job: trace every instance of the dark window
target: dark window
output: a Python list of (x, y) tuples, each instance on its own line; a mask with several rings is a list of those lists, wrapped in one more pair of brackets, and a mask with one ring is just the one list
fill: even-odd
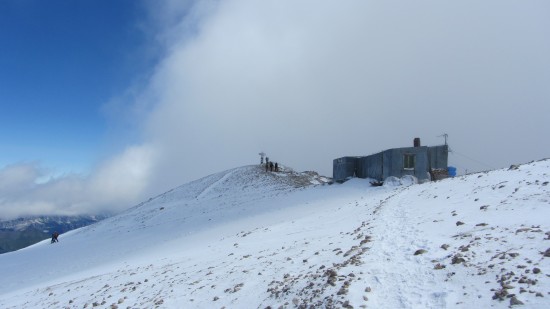
[(415, 155), (413, 154), (404, 154), (404, 169), (414, 169), (415, 167)]

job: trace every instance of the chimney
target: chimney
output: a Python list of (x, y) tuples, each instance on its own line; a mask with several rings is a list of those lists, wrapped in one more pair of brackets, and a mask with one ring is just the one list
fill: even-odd
[(414, 147), (418, 147), (422, 146), (420, 144), (420, 138), (416, 137), (418, 138), (414, 138), (414, 142), (412, 143), (414, 143)]

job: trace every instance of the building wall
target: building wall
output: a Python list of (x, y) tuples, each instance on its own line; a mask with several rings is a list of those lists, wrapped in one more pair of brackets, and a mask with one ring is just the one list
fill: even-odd
[(393, 176), (392, 172), (394, 167), (394, 158), (392, 150), (387, 150), (382, 152), (383, 161), (382, 168), (382, 178), (378, 180), (383, 180), (390, 176)]
[(360, 157), (358, 160), (358, 169), (360, 172), (357, 177), (366, 178), (383, 179), (383, 152), (364, 157)]
[(430, 167), (434, 169), (446, 169), (448, 166), (448, 145), (443, 145), (439, 146), (429, 147), (428, 151), (428, 155), (430, 162)]
[[(391, 154), (391, 158), (392, 166), (387, 168), (388, 172), (386, 177), (393, 176), (397, 177), (401, 177), (405, 175), (411, 175), (416, 177), (421, 180), (427, 179), (429, 178), (428, 169), (429, 171), (428, 147), (415, 147), (401, 148), (389, 150)], [(413, 169), (404, 169), (404, 156), (408, 154), (415, 156), (415, 164)], [(386, 165), (384, 168), (386, 169)]]
[[(412, 175), (416, 177), (420, 180), (430, 179), (429, 172), (431, 168), (447, 168), (448, 152), (448, 145), (429, 147), (424, 146), (420, 147), (410, 147), (390, 149), (373, 155), (362, 157), (345, 157), (333, 160), (333, 177), (335, 181), (343, 181), (347, 178), (353, 176), (355, 171), (355, 176), (361, 178), (371, 178), (379, 180), (383, 180), (390, 176), (401, 177), (405, 175)], [(414, 169), (404, 169), (404, 157), (407, 153), (415, 156), (415, 164)]]
[(333, 177), (334, 181), (343, 181), (349, 177), (353, 177), (356, 171), (358, 158), (356, 157), (341, 157), (343, 158), (333, 159)]

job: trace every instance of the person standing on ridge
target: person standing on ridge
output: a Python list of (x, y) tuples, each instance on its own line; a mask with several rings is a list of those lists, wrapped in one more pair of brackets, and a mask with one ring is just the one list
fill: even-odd
[(51, 243), (59, 242), (58, 239), (59, 234), (56, 230), (52, 235)]

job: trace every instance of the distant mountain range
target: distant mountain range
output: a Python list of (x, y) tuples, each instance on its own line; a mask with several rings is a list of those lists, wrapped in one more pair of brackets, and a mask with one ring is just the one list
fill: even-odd
[(10, 220), (0, 221), (0, 254), (20, 249), (36, 243), (45, 239), (50, 238), (52, 233), (56, 231), (61, 234), (71, 230), (92, 224), (108, 217), (108, 215), (82, 215), (80, 216), (40, 216), (26, 217)]

